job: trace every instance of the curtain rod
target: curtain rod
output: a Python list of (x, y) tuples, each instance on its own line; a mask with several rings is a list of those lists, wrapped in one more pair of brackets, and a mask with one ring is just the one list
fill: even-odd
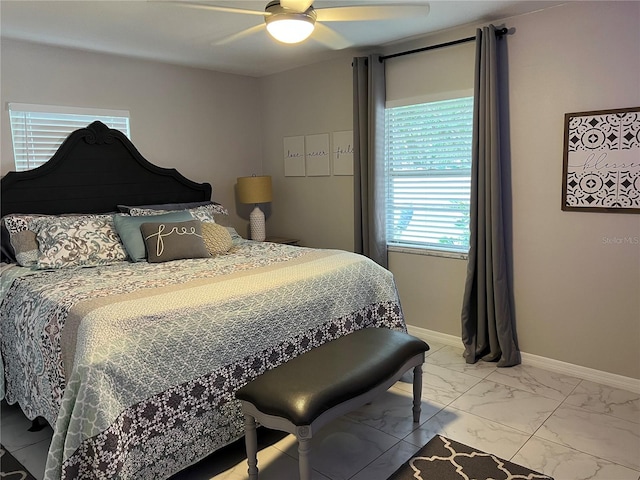
[[(384, 60), (388, 59), (407, 55), (421, 52), (445, 47), (469, 42), (476, 40), (476, 36), (472, 36), (439, 44), (429, 46), (397, 53), (379, 57), (379, 61), (382, 63)], [(502, 36), (508, 33), (508, 29), (506, 28), (496, 29), (496, 36)]]

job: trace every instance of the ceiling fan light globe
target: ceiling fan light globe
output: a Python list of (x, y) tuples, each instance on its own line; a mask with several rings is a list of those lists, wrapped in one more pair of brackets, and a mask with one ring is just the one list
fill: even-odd
[(277, 40), (284, 43), (293, 44), (301, 42), (308, 38), (314, 30), (314, 23), (312, 19), (305, 16), (298, 16), (294, 18), (278, 18), (278, 16), (266, 17), (266, 27), (270, 35)]

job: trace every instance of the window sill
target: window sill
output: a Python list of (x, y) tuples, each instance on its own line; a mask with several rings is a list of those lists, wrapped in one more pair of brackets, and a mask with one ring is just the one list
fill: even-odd
[(421, 248), (403, 247), (391, 245), (387, 245), (387, 251), (389, 252), (411, 254), (416, 255), (420, 255), (431, 256), (464, 260), (468, 260), (468, 253), (464, 253), (454, 252), (442, 250)]

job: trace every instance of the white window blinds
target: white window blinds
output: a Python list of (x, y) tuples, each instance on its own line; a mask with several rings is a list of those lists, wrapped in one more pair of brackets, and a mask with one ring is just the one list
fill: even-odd
[(385, 117), (386, 175), (387, 200), (386, 204), (387, 242), (389, 246), (435, 249), (467, 254), (469, 245), (469, 222), (473, 96), (421, 104), (387, 108)]
[(85, 127), (94, 121), (99, 120), (109, 127), (123, 132), (126, 136), (130, 138), (129, 111), (38, 105), (10, 103), (9, 110), (14, 157), (16, 171), (21, 171), (33, 169), (45, 163), (50, 159), (67, 136), (75, 130)]

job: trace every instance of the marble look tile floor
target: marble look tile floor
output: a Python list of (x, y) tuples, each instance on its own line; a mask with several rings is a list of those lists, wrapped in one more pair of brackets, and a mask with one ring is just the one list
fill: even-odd
[[(313, 480), (384, 480), (434, 435), (440, 434), (551, 476), (558, 480), (640, 480), (640, 394), (618, 389), (524, 365), (500, 370), (487, 363), (468, 365), (463, 361), (462, 349), (431, 343), (431, 349), (425, 362), (421, 424), (415, 426), (411, 420), (411, 384), (400, 382), (374, 402), (324, 427), (313, 439)], [(27, 432), (30, 423), (16, 406), (9, 406), (3, 401), (1, 420), (1, 443), (39, 479), (43, 478), (45, 460), (52, 433), (49, 427), (37, 433)], [(285, 480), (297, 478), (297, 454), (295, 437), (278, 432), (260, 430), (260, 480)], [(244, 443), (240, 440), (171, 478), (174, 480), (234, 480), (247, 479)]]

